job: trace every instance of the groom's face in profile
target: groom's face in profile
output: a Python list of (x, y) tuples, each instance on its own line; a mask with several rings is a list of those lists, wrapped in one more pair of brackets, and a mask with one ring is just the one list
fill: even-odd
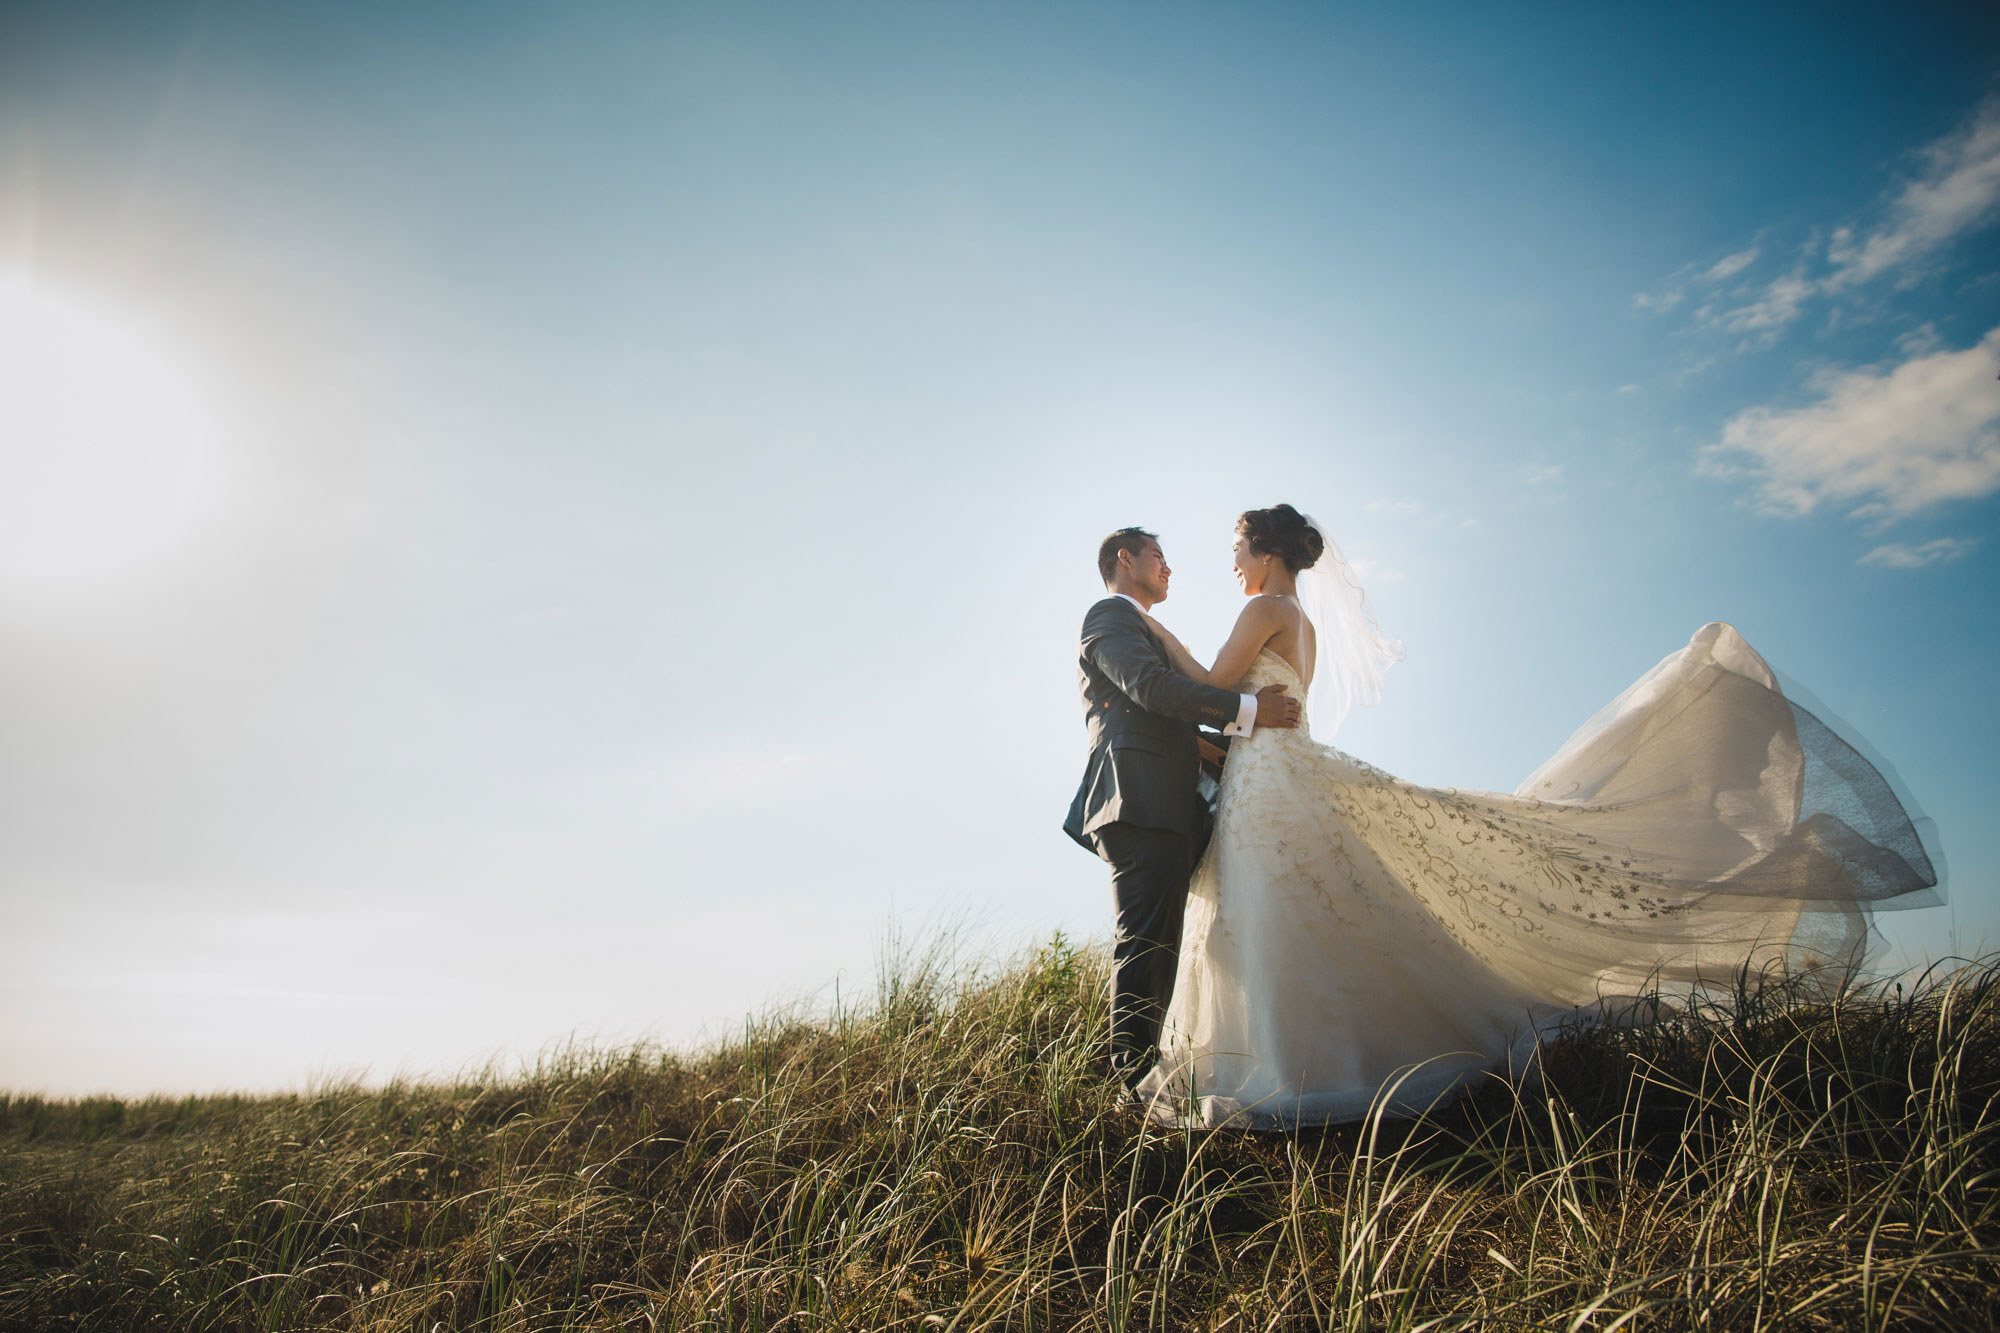
[(1167, 596), (1171, 571), (1157, 542), (1146, 540), (1139, 550), (1121, 551), (1121, 562), (1130, 557), (1130, 579), (1134, 592), (1153, 603), (1164, 601)]

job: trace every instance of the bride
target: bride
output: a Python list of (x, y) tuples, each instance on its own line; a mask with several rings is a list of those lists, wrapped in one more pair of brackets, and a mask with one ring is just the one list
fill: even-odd
[(1278, 683), (1307, 698), (1312, 731), (1259, 728), (1229, 748), (1212, 841), (1190, 884), (1178, 974), (1157, 1066), (1138, 1089), (1162, 1119), (1268, 1129), (1362, 1118), (1379, 1099), (1388, 1114), (1418, 1114), (1489, 1071), (1526, 1072), (1542, 1037), (1631, 997), (1729, 978), (1741, 967), (1852, 967), (1867, 939), (1870, 905), (1937, 886), (1939, 864), (1882, 772), (1782, 691), (1770, 669), (1730, 625), (1712, 622), (1599, 713), (1512, 794), (1425, 788), (1397, 779), (1325, 743), (1354, 702), (1373, 702), (1402, 645), (1383, 638), (1341, 553), (1317, 525), (1287, 504), (1242, 514), (1234, 545), (1235, 575), (1249, 601), (1212, 666), (1204, 668), (1168, 631), (1151, 622), (1179, 672), (1248, 693)]

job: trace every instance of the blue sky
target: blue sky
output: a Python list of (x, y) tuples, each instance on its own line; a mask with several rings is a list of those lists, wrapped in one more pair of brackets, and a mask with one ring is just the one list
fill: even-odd
[[(124, 339), (201, 406), (185, 431), (136, 425), (28, 542), (25, 482), (50, 454), (47, 418), (1, 420), (0, 543), (0, 1084), (68, 1091), (287, 1085), (325, 1072), (438, 1070), (567, 1036), (693, 1038), (773, 1001), (865, 984), (885, 930), (969, 915), (993, 947), (1109, 928), (1106, 875), (1058, 831), (1080, 761), (1072, 647), (1102, 533), (1133, 521), (1158, 529), (1178, 574), (1165, 617), (1198, 648), (1218, 644), (1236, 609), (1226, 550), (1236, 512), (1285, 499), (1332, 525), (1409, 657), (1340, 744), (1422, 782), (1509, 790), (1590, 714), (1707, 620), (1725, 619), (1888, 757), (1942, 832), (1953, 906), (1883, 918), (1897, 959), (2000, 944), (1994, 548), (2000, 463), (2000, 19), (1986, 7), (1399, 6), (449, 5), (13, 5), (0, 16), (0, 282)], [(130, 400), (126, 379), (77, 386), (78, 411)]]

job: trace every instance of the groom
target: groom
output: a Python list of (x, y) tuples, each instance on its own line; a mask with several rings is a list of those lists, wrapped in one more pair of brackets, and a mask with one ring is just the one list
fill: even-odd
[(1067, 834), (1111, 865), (1117, 920), (1113, 962), (1111, 1032), (1113, 1069), (1128, 1087), (1138, 1083), (1155, 1061), (1162, 1022), (1173, 991), (1188, 882), (1210, 834), (1210, 813), (1197, 788), (1201, 757), (1197, 725), (1205, 724), (1231, 736), (1250, 734), (1254, 726), (1297, 727), (1302, 707), (1277, 684), (1249, 696), (1193, 681), (1174, 670), (1146, 615), (1167, 596), (1170, 571), (1155, 535), (1134, 527), (1112, 533), (1101, 545), (1097, 565), (1109, 595), (1092, 606), (1083, 621), (1079, 649), (1079, 681), (1089, 742), (1087, 767), (1064, 824)]

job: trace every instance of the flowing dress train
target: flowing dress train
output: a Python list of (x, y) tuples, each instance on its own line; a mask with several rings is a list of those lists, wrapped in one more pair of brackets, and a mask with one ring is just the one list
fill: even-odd
[[(1565, 1024), (1611, 1013), (1631, 998), (1727, 979), (1743, 966), (1845, 970), (1859, 961), (1873, 903), (1909, 904), (1940, 882), (1939, 860), (1884, 773), (1783, 692), (1769, 667), (1729, 625), (1711, 624), (1610, 704), (1512, 794), (1421, 788), (1311, 739), (1306, 730), (1261, 729), (1233, 745), (1223, 774), (1214, 837), (1191, 883), (1178, 975), (1158, 1065), (1140, 1089), (1160, 1119), (1269, 1129), (1362, 1118), (1379, 1097), (1388, 1114), (1420, 1113), (1493, 1070), (1518, 1076), (1531, 1067), (1540, 1039)], [(1300, 693), (1298, 673), (1267, 648), (1238, 687), (1247, 693), (1278, 682)]]

